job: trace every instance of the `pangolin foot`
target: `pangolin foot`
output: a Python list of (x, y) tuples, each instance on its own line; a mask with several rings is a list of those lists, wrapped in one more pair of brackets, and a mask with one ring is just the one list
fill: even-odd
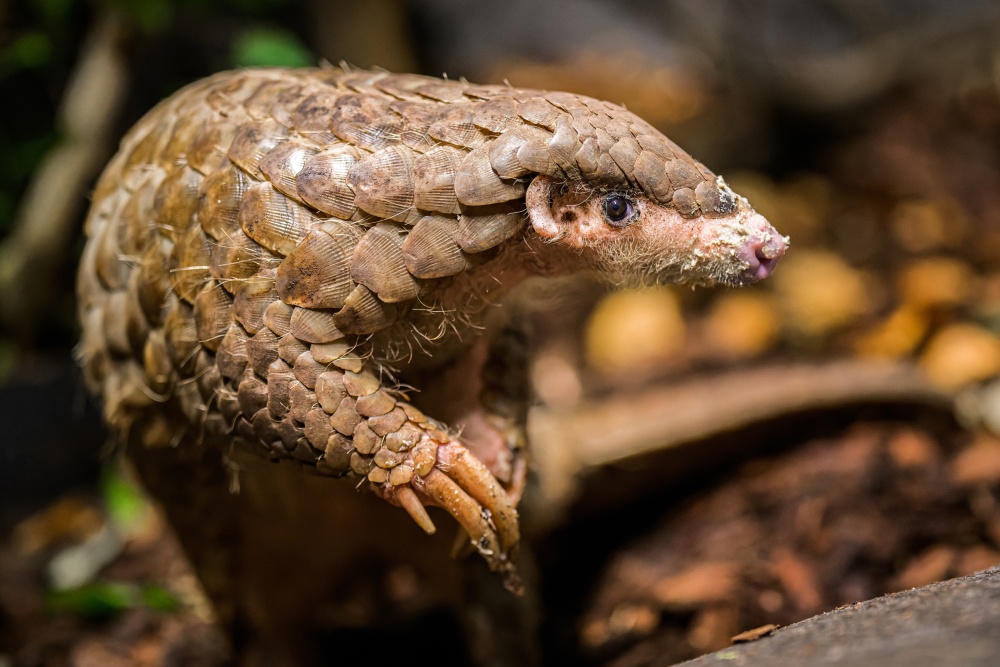
[(439, 506), (453, 516), (468, 534), (472, 544), (493, 570), (504, 574), (506, 587), (517, 591), (520, 586), (515, 570), (519, 534), (518, 513), (501, 483), (465, 446), (430, 424), (424, 424), (421, 438), (392, 469), (372, 468), (367, 477), (380, 497), (403, 508), (424, 531), (431, 535), (436, 529), (424, 506)]

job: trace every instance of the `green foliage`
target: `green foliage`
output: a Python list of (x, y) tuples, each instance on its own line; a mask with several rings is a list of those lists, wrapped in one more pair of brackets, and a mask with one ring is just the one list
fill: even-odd
[(68, 20), (75, 4), (77, 4), (78, 0), (30, 0), (30, 4), (40, 18), (44, 21), (50, 23), (60, 23)]
[(30, 31), (21, 35), (0, 51), (0, 77), (21, 69), (34, 69), (47, 65), (53, 55), (53, 45), (49, 37), (41, 31)]
[(97, 620), (113, 617), (129, 609), (144, 607), (167, 613), (175, 611), (179, 608), (179, 602), (175, 595), (163, 587), (152, 585), (140, 585), (117, 582), (99, 581), (71, 589), (56, 591), (49, 591), (46, 596), (46, 608), (53, 613), (66, 613), (81, 616), (88, 619)]
[(168, 590), (162, 587), (154, 585), (145, 585), (140, 588), (143, 603), (145, 607), (158, 611), (167, 613), (176, 611), (180, 605), (176, 596)]
[(113, 4), (119, 7), (146, 32), (155, 32), (167, 28), (173, 19), (173, 8), (170, 0), (113, 0)]
[(119, 464), (115, 463), (103, 467), (101, 480), (101, 488), (103, 499), (109, 515), (115, 526), (126, 533), (141, 521), (148, 507), (148, 503), (137, 487), (133, 484), (123, 475)]
[(244, 32), (233, 42), (232, 57), (234, 65), (241, 67), (281, 66), (296, 67), (308, 66), (315, 63), (316, 59), (306, 46), (291, 32), (275, 28), (253, 28)]

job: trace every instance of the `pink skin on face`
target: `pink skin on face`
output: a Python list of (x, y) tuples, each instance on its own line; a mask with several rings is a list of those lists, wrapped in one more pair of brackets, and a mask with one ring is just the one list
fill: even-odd
[(748, 240), (738, 249), (738, 257), (748, 265), (745, 274), (747, 276), (746, 283), (752, 283), (766, 278), (772, 274), (778, 261), (787, 249), (787, 241), (777, 233), (767, 220), (754, 211), (745, 224), (753, 230)]
[[(673, 208), (658, 204), (639, 192), (618, 193), (601, 191), (574, 184), (559, 184), (539, 175), (529, 186), (526, 201), (533, 229), (548, 244), (576, 249), (575, 257), (582, 270), (588, 268), (620, 278), (626, 282), (651, 283), (681, 282), (702, 285), (721, 284), (736, 285), (752, 283), (769, 276), (787, 247), (787, 241), (741, 197), (734, 196), (720, 178), (717, 186), (733, 203), (731, 212), (717, 217), (702, 216), (686, 218)], [(627, 198), (629, 215), (617, 222), (609, 218), (607, 197), (617, 194)]]

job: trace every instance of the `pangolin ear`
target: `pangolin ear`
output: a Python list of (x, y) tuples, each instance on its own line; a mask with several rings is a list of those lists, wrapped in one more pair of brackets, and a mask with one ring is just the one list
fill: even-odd
[(552, 209), (552, 180), (546, 176), (537, 175), (528, 187), (525, 198), (527, 210), (532, 227), (539, 236), (548, 239), (555, 239), (559, 234), (559, 229), (553, 216)]

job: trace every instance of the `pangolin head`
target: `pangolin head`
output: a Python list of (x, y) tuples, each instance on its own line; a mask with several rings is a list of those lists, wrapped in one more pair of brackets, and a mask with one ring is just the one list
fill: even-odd
[[(606, 103), (592, 101), (574, 108), (573, 127), (594, 125), (596, 137), (567, 142), (575, 152), (571, 167), (539, 173), (528, 187), (525, 198), (533, 232), (552, 245), (574, 249), (583, 269), (593, 269), (619, 282), (638, 284), (677, 282), (698, 285), (743, 285), (768, 277), (789, 244), (764, 217), (755, 212), (746, 199), (734, 193), (724, 181), (643, 120), (623, 108)], [(549, 145), (553, 164), (559, 164), (558, 129)]]
[(733, 193), (720, 176), (712, 184), (717, 208), (686, 217), (672, 204), (658, 202), (638, 188), (600, 186), (581, 182), (556, 182), (546, 176), (538, 176), (529, 187), (526, 201), (533, 231), (550, 243), (575, 249), (582, 268), (593, 270), (619, 283), (630, 284), (682, 283), (696, 285), (724, 284), (734, 286), (752, 283), (770, 276), (789, 241), (780, 235), (765, 218), (753, 210), (746, 199)]

